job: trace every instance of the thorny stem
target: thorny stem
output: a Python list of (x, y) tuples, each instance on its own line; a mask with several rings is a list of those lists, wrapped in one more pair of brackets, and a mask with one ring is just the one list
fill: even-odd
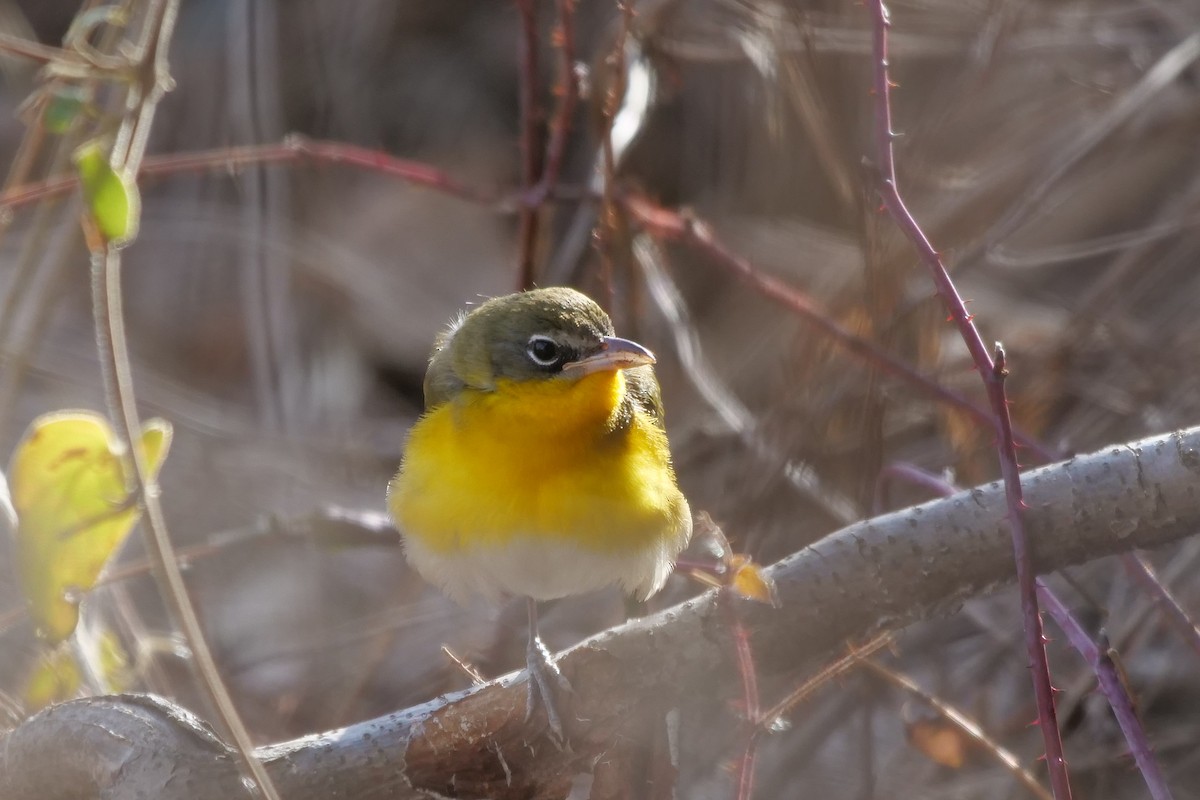
[(544, 168), (540, 181), (531, 194), (530, 201), (539, 206), (555, 188), (562, 171), (568, 140), (579, 98), (579, 81), (575, 71), (575, 42), (574, 13), (577, 0), (557, 0), (557, 21), (552, 40), (559, 52), (559, 77), (554, 92), (559, 98), (554, 116), (551, 121)]
[[(1092, 670), (1120, 726), (1128, 744), (1155, 800), (1164, 800), (1170, 796), (1145, 732), (1136, 714), (1128, 688), (1117, 674), (1111, 658), (1106, 652), (1102, 653), (1086, 633), (1082, 625), (1046, 583), (1039, 578), (1037, 582), (1038, 595), (1059, 627), (1067, 633), (1068, 639)], [(894, 472), (892, 477), (916, 483), (938, 496), (949, 497), (961, 489), (944, 479), (921, 471), (919, 467), (907, 465), (907, 469)], [(1165, 588), (1148, 573), (1150, 580), (1165, 593)]]
[(1010, 416), (1004, 385), (1007, 370), (1002, 348), (997, 344), (995, 360), (991, 357), (939, 255), (903, 202), (897, 183), (893, 144), (887, 35), (890, 22), (883, 0), (872, 0), (867, 4), (872, 18), (873, 70), (876, 145), (881, 183), (879, 189), (885, 207), (897, 225), (911, 242), (930, 271), (937, 290), (980, 372), (993, 411), (1001, 473), (1005, 487), (1027, 649), (1052, 789), (1057, 800), (1071, 800), (1071, 789), (1057, 719), (1036, 588), (1036, 577), (1023, 520), (1024, 504)]
[[(537, 22), (537, 0), (515, 0), (521, 23), (521, 33), (518, 44), (520, 121), (520, 144), (522, 183), (526, 190), (533, 191), (538, 181), (540, 166), (540, 146), (542, 122), (542, 112), (539, 100), (539, 40)], [(518, 234), (518, 289), (532, 289), (535, 279), (535, 253), (538, 234), (538, 207), (524, 205), (519, 211)]]
[(743, 711), (746, 724), (746, 735), (742, 755), (737, 764), (736, 795), (737, 800), (750, 800), (753, 791), (754, 769), (758, 739), (756, 732), (761, 727), (759, 690), (757, 684), (757, 676), (747, 630), (738, 615), (733, 593), (728, 587), (723, 587), (718, 596), (718, 603), (725, 618), (725, 622), (731, 636), (743, 689)]
[(1172, 796), (1139, 722), (1134, 706), (1113, 662), (1106, 645), (1102, 648), (1089, 636), (1063, 603), (1046, 586), (1039, 586), (1039, 595), (1047, 611), (1066, 635), (1070, 643), (1095, 673), (1097, 680), (1130, 747), (1131, 752), (1153, 800), (1171, 800)]
[(600, 256), (601, 280), (605, 293), (602, 305), (611, 309), (614, 295), (613, 245), (621, 230), (622, 220), (618, 210), (617, 160), (613, 142), (613, 129), (617, 114), (626, 93), (626, 58), (625, 53), (634, 15), (633, 0), (615, 0), (620, 19), (618, 30), (611, 50), (604, 60), (607, 73), (605, 93), (601, 101), (603, 124), (601, 143), (602, 200), (598, 223), (595, 231), (597, 248)]
[(542, 109), (538, 101), (538, 38), (536, 0), (515, 0), (521, 19), (521, 38), (519, 83), (521, 110), (521, 141), (523, 200), (519, 205), (518, 244), (518, 289), (531, 289), (537, 277), (536, 258), (539, 216), (542, 204), (556, 191), (563, 165), (573, 119), (579, 98), (579, 84), (574, 65), (575, 53), (574, 15), (576, 0), (556, 0), (557, 19), (552, 34), (552, 43), (559, 52), (559, 77), (553, 91), (558, 99), (543, 160), (539, 156), (539, 145), (542, 138)]

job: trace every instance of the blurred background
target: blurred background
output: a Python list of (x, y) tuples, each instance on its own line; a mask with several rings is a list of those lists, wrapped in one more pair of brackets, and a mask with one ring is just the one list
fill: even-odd
[[(141, 235), (125, 255), (125, 300), (140, 409), (173, 422), (176, 437), (162, 474), (163, 504), (177, 545), (200, 550), (187, 574), (219, 661), (257, 741), (277, 741), (390, 712), (470, 683), (440, 646), (492, 677), (522, 664), (524, 607), (459, 609), (409, 572), (394, 536), (320, 536), (302, 522), (327, 507), (378, 513), (407, 428), (421, 411), (421, 381), (431, 339), (458, 309), (519, 287), (517, 214), (339, 165), (300, 162), (160, 175), (144, 183)], [(1200, 8), (1187, 0), (900, 0), (890, 3), (897, 159), (905, 200), (946, 260), (986, 339), (1006, 344), (1017, 424), (1063, 455), (1198, 423), (1200, 199)], [(621, 22), (613, 0), (580, 0), (574, 19), (577, 70), (588, 90), (571, 123), (558, 199), (544, 205), (533, 250), (538, 284), (575, 283), (606, 302), (621, 332), (656, 350), (677, 467), (693, 507), (709, 512), (739, 550), (766, 564), (853, 520), (929, 498), (923, 489), (883, 477), (902, 462), (968, 486), (997, 476), (991, 432), (848, 351), (698, 249), (653, 240), (624, 220), (593, 237), (604, 114)], [(980, 380), (911, 249), (878, 207), (867, 10), (849, 1), (641, 0), (623, 54), (627, 83), (647, 90), (621, 107), (631, 126), (614, 155), (618, 182), (706, 221), (731, 251), (810, 296), (832, 320), (982, 405)], [(434, 165), (469, 186), (500, 193), (520, 188), (519, 23), (514, 4), (498, 0), (184, 0), (169, 57), (176, 87), (161, 103), (149, 155), (281, 142), (288, 133), (351, 143)], [(985, 750), (961, 741), (961, 757), (932, 757), (921, 733), (942, 724), (927, 704), (860, 671), (827, 688), (763, 746), (757, 796), (1008, 798), (1030, 796)], [(0, 449), (9, 453), (31, 419), (54, 408), (104, 408), (77, 198), (18, 208), (0, 222)], [(1050, 581), (1116, 650), (1177, 798), (1200, 797), (1199, 664), (1112, 561), (1095, 562)], [(967, 713), (1040, 776), (1040, 746), (1014, 595), (1004, 590), (943, 621), (911, 628), (882, 660)], [(1050, 648), (1075, 791), (1090, 798), (1143, 797), (1145, 787), (1085, 666), (1058, 640)], [(137, 575), (95, 594), (84, 618), (117, 631), (129, 655), (126, 686), (166, 693), (208, 717), (149, 578)], [(733, 710), (719, 719), (686, 721), (679, 797), (729, 797)], [(42, 83), (37, 64), (0, 52), (0, 159), (15, 165), (31, 134), (17, 111)], [(0, 33), (58, 45), (81, 8), (69, 0), (0, 0)], [(565, 600), (548, 611), (543, 632), (560, 649), (625, 617), (616, 592), (594, 602)], [(24, 682), (38, 651), (30, 626), (17, 622), (0, 639), (0, 687), (19, 717)], [(1196, 542), (1151, 557), (1186, 608), (1200, 608)], [(552, 114), (559, 82), (553, 3), (538, 2), (540, 106)], [(68, 170), (69, 134), (44, 141), (22, 184)], [(0, 610), (21, 606), (10, 570), (0, 569)], [(677, 576), (654, 608), (700, 591)], [(136, 564), (142, 551), (134, 536), (121, 560)]]

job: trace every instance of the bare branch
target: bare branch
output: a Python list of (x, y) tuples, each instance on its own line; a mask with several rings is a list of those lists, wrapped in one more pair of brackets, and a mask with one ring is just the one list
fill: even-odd
[[(568, 710), (569, 750), (556, 750), (541, 730), (525, 727), (523, 675), (517, 673), (480, 687), (362, 724), (257, 750), (280, 793), (292, 800), (338, 795), (348, 797), (417, 797), (418, 790), (462, 797), (521, 798), (565, 797), (573, 776), (590, 773), (600, 756), (619, 760), (646, 724), (661, 724), (662, 710), (675, 705), (720, 709), (740, 689), (725, 622), (712, 591), (679, 606), (595, 636), (563, 654), (560, 662), (576, 691)], [(747, 602), (739, 610), (753, 641), (760, 678), (815, 667), (842, 651), (845, 643), (956, 610), (964, 600), (1014, 581), (1004, 488), (996, 483), (852, 525), (768, 568), (783, 601), (780, 609)], [(50, 708), (0, 739), (0, 796), (13, 800), (79, 797), (238, 798), (237, 766), (229, 751), (168, 707), (141, 698), (86, 699)], [(1200, 529), (1200, 510), (1195, 488), (1200, 469), (1200, 427), (1137, 442), (1025, 473), (1026, 519), (1036, 571), (1044, 573), (1116, 553), (1172, 543)], [(147, 735), (125, 738), (122, 727), (148, 713)]]

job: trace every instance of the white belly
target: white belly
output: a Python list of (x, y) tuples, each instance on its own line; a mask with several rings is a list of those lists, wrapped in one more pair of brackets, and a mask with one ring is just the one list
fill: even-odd
[(669, 537), (629, 554), (601, 553), (584, 549), (572, 543), (539, 537), (517, 537), (501, 545), (476, 547), (450, 553), (438, 553), (426, 547), (415, 537), (405, 537), (407, 561), (428, 581), (436, 585), (461, 604), (466, 604), (474, 595), (495, 603), (504, 595), (528, 597), (541, 601), (580, 594), (618, 584), (625, 591), (643, 600), (662, 588), (687, 537)]

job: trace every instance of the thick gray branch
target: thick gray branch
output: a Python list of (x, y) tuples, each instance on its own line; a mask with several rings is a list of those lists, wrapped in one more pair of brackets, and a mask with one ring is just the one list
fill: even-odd
[[(548, 743), (538, 722), (523, 724), (524, 688), (517, 676), (349, 728), (262, 749), (260, 753), (286, 799), (424, 797), (418, 790), (456, 797), (565, 798), (575, 775), (593, 773), (592, 798), (608, 797), (621, 782), (622, 748), (645, 747), (665, 710), (676, 704), (719, 704), (736, 681), (725, 630), (711, 592), (682, 605), (595, 636), (563, 655), (562, 665), (576, 690), (568, 705), (570, 752), (561, 752)], [(746, 602), (741, 610), (752, 631), (758, 669), (764, 673), (795, 672), (801, 665), (823, 660), (850, 640), (957, 609), (964, 600), (1013, 580), (1003, 490), (993, 484), (850, 526), (770, 567), (783, 603), (779, 610)], [(38, 714), (0, 740), (0, 796), (9, 800), (149, 796), (201, 800), (238, 797), (237, 770), (227, 751), (203, 728), (162, 704), (128, 696), (74, 701)], [(1023, 475), (1036, 565), (1044, 573), (1114, 553), (1172, 543), (1200, 529), (1200, 428), (1126, 444)]]

